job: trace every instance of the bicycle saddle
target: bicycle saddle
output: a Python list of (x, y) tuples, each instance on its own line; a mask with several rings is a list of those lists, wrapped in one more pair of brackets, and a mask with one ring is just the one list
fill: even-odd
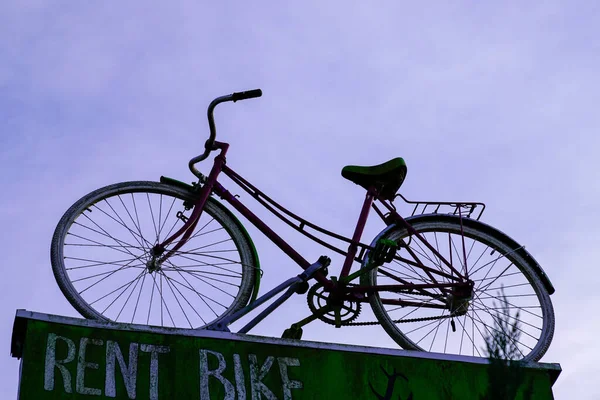
[(342, 169), (341, 173), (343, 177), (368, 190), (370, 187), (375, 186), (378, 190), (380, 199), (387, 200), (392, 200), (406, 177), (407, 168), (403, 158), (397, 157), (385, 163), (369, 167), (361, 166), (346, 166)]

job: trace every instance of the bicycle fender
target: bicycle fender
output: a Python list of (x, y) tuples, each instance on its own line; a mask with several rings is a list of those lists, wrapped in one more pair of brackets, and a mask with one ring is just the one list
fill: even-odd
[[(256, 248), (249, 234), (243, 225), (235, 215), (220, 202), (213, 198), (208, 199), (213, 202), (230, 217), (235, 221), (250, 245), (257, 271), (255, 275), (255, 281), (250, 301), (251, 304), (258, 296), (262, 272)], [(194, 186), (172, 178), (161, 176), (159, 181), (162, 183), (174, 186), (193, 192), (196, 190)]]
[(189, 191), (193, 191), (194, 189), (193, 185), (171, 178), (163, 176), (160, 177), (160, 182), (166, 184), (167, 184), (181, 188), (185, 189)]
[[(519, 248), (518, 253), (527, 260), (534, 271), (539, 277), (548, 293), (551, 295), (555, 292), (555, 288), (547, 275), (543, 269), (527, 251), (525, 248), (520, 245), (512, 238), (500, 230), (482, 222), (468, 218), (462, 218), (463, 225), (475, 229), (481, 230), (514, 248)], [(460, 223), (458, 216), (442, 214), (423, 214), (406, 218), (406, 222), (410, 224), (420, 221), (437, 220), (445, 220), (451, 222)], [(374, 246), (380, 238), (392, 229), (396, 228), (397, 225), (394, 223), (389, 225), (382, 231), (378, 234), (371, 245)]]

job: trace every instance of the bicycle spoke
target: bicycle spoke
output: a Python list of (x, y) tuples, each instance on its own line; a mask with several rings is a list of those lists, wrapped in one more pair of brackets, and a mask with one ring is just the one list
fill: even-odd
[[(192, 274), (195, 278), (209, 286), (210, 286), (227, 295), (233, 298), (236, 297), (229, 293), (207, 281), (202, 278), (203, 277), (196, 276)], [(182, 271), (178, 269), (172, 264), (171, 264), (174, 268), (176, 272), (178, 272), (183, 278), (183, 275), (181, 273)], [(187, 280), (185, 281), (189, 283)]]
[(155, 234), (155, 243), (158, 243), (158, 231), (156, 223), (154, 216), (154, 214), (150, 200), (150, 197), (148, 193), (146, 193), (146, 196), (150, 212), (150, 215), (152, 220), (152, 224), (154, 228)]
[[(430, 278), (427, 277), (422, 275), (414, 269), (416, 267), (406, 262), (404, 262), (405, 266), (406, 267), (422, 280), (425, 281), (430, 281)], [(411, 248), (411, 250), (408, 250), (408, 245), (403, 249), (406, 249), (409, 254), (414, 260), (417, 265), (422, 265), (422, 264), (414, 255), (418, 254), (416, 250)], [(398, 260), (393, 260), (395, 261), (399, 264)], [(415, 253), (411, 254), (411, 252), (412, 251)], [(427, 258), (429, 257), (425, 256), (423, 257)]]
[(166, 310), (167, 310), (167, 314), (168, 314), (174, 327), (176, 326), (176, 325), (173, 319), (170, 311), (167, 304), (165, 303), (163, 294), (162, 293), (162, 289), (157, 285), (156, 280), (155, 274), (150, 274), (152, 275), (153, 283), (159, 293), (160, 299), (160, 305), (161, 303), (160, 310), (161, 326), (164, 326), (163, 315), (163, 305)]
[[(177, 199), (173, 198), (171, 203), (169, 207), (169, 209), (165, 215), (165, 218), (162, 224), (159, 229), (159, 237), (164, 227), (167, 222), (168, 216), (170, 215), (176, 200)], [(161, 211), (162, 209), (162, 199), (163, 195), (162, 194), (160, 195), (161, 201)], [(163, 237), (169, 237), (170, 235), (170, 231), (168, 234)], [(160, 217), (159, 220), (160, 222)]]
[[(204, 227), (198, 230), (191, 236), (190, 235), (190, 239), (197, 238), (212, 233), (221, 231), (225, 231), (226, 230), (222, 227), (215, 228), (209, 231), (203, 231), (203, 229), (208, 225), (207, 223)], [(211, 220), (211, 222), (213, 221), (215, 220)]]
[[(488, 277), (486, 276), (485, 278), (477, 279), (472, 280), (475, 282), (480, 282), (482, 285), (485, 280), (486, 281), (495, 280), (500, 276), (496, 276)], [(506, 273), (506, 271), (501, 275), (505, 278), (507, 278), (513, 276), (518, 276), (522, 275), (521, 272), (517, 271), (509, 273)], [(494, 290), (490, 288), (486, 286), (485, 290)], [(481, 290), (483, 289), (478, 289)]]
[(217, 313), (208, 302), (208, 300), (226, 309), (226, 306), (219, 302), (211, 298), (200, 293), (182, 276), (182, 278), (186, 281), (187, 285), (186, 285), (171, 277), (165, 277), (174, 283), (176, 283), (182, 287), (187, 289), (195, 293), (202, 302), (212, 311), (215, 316), (219, 316)]
[[(501, 302), (511, 307), (511, 308), (515, 308), (521, 310), (522, 310), (526, 313), (532, 316), (534, 316), (540, 319), (543, 319), (543, 316), (532, 312), (527, 309), (516, 305), (508, 301), (496, 296), (491, 295), (492, 298)], [(541, 310), (541, 307), (534, 307), (536, 308), (540, 308)]]
[[(439, 320), (431, 320), (433, 321), (429, 321), (423, 325), (406, 332), (408, 334), (410, 334), (420, 330), (428, 327), (434, 324), (439, 323)], [(422, 338), (416, 343), (419, 343), (424, 338)]]
[[(203, 324), (206, 324), (206, 321), (204, 319), (192, 305), (187, 299), (175, 285), (170, 283), (168, 278), (166, 274), (163, 273), (165, 272), (161, 272), (164, 276), (168, 284), (177, 291), (180, 295), (186, 302), (198, 317), (202, 320)], [(193, 327), (190, 322), (190, 327), (194, 328)], [(189, 323), (189, 318), (188, 321)]]
[(227, 262), (216, 264), (210, 264), (201, 260), (196, 259), (192, 257), (185, 255), (186, 253), (175, 252), (174, 256), (178, 256), (187, 260), (193, 261), (201, 264), (197, 265), (206, 266), (210, 266), (224, 270), (230, 272), (234, 272), (234, 271), (221, 267), (216, 267), (219, 265), (241, 265), (241, 262), (221, 257), (213, 256), (207, 256), (211, 258), (219, 260)]
[[(167, 285), (171, 291), (172, 294), (180, 308), (184, 316), (190, 327), (191, 328), (193, 328), (193, 326), (190, 321), (182, 305), (170, 284), (168, 280), (165, 278)], [(165, 274), (161, 272), (161, 283), (162, 281), (162, 276)]]
[(136, 314), (139, 303), (139, 302), (143, 288), (147, 274), (143, 274), (142, 283), (140, 286), (140, 291), (139, 289), (138, 296), (136, 302), (135, 309), (134, 307), (132, 318), (130, 322), (133, 323), (133, 322), (135, 318), (135, 314)]
[[(532, 348), (528, 346), (523, 342), (510, 337), (510, 335), (506, 332), (488, 324), (483, 321), (479, 316), (479, 314), (474, 311), (475, 315), (479, 318), (478, 321), (481, 324), (492, 331), (500, 334), (506, 338), (511, 340), (515, 345), (518, 344), (531, 350)], [(485, 310), (478, 310), (485, 312), (492, 317), (492, 320), (496, 320), (497, 316), (490, 313)], [(528, 335), (534, 339), (537, 339), (521, 329), (518, 329), (523, 333)]]
[(67, 270), (72, 270), (86, 268), (101, 266), (110, 265), (115, 265), (119, 266), (126, 261), (131, 262), (136, 260), (136, 258), (130, 259), (111, 261), (113, 262), (101, 262), (97, 260), (86, 259), (74, 257), (65, 257), (65, 260), (69, 260), (89, 262), (94, 263), (91, 264), (65, 268)]
[[(440, 325), (445, 321), (442, 320), (436, 320), (432, 321), (437, 323), (437, 325), (435, 326), (417, 342), (417, 344), (419, 344), (426, 338), (434, 332), (438, 332), (436, 331), (438, 330)], [(432, 343), (433, 345), (433, 340)]]
[[(516, 322), (517, 320), (519, 324), (530, 327), (540, 332), (543, 330), (539, 327), (534, 325), (508, 313), (504, 312), (502, 307), (494, 308), (486, 307), (483, 303), (479, 302), (480, 306), (477, 310), (486, 312), (488, 314), (493, 317), (498, 317), (496, 316), (501, 315)], [(529, 334), (524, 330), (520, 329), (524, 333), (528, 335), (534, 339), (538, 338)], [(520, 306), (517, 310), (521, 310)], [(490, 311), (494, 311), (494, 315), (492, 312)]]
[(158, 243), (159, 242), (161, 225), (162, 215), (162, 204), (163, 196), (162, 193), (159, 197), (159, 204), (158, 208), (159, 212), (158, 219), (158, 227), (156, 235), (156, 243)]
[[(171, 268), (163, 268), (163, 271), (169, 271), (169, 270), (187, 273), (201, 280), (199, 277), (221, 283), (239, 288), (239, 285), (236, 285), (230, 282), (225, 281), (220, 279), (208, 276), (203, 276), (203, 275), (193, 271), (187, 270), (177, 267), (173, 267)], [(213, 274), (209, 273), (211, 275), (215, 275)]]
[(109, 274), (103, 278), (91, 285), (87, 287), (83, 290), (77, 293), (81, 294), (80, 295), (85, 292), (92, 287), (103, 281), (116, 273), (116, 272), (121, 271), (124, 269), (128, 268), (130, 263), (136, 260), (133, 260), (129, 263), (128, 263), (121, 267), (113, 271)]
[[(428, 249), (423, 247), (419, 240), (412, 239), (412, 243), (413, 241), (419, 249), (417, 250), (416, 248), (412, 248), (415, 252), (428, 260), (435, 266), (436, 266), (439, 271), (444, 272), (441, 262), (438, 258), (437, 256), (433, 255), (433, 258), (430, 256), (427, 250), (432, 251)], [(426, 235), (422, 233), (422, 235), (426, 240)]]
[[(473, 348), (472, 355), (474, 356), (475, 349), (476, 351), (477, 349), (478, 356), (482, 356), (476, 346), (473, 335), (469, 335), (468, 331), (463, 323), (460, 318), (456, 318), (456, 319), (459, 323), (461, 326), (463, 334), (463, 336), (465, 332), (467, 337), (468, 338), (472, 345), (472, 350)], [(461, 345), (461, 350), (458, 354), (462, 354), (462, 342)], [(466, 316), (465, 319), (466, 321)]]
[[(166, 235), (164, 235), (165, 238), (169, 238), (175, 229), (179, 224), (183, 224), (183, 223), (178, 217), (174, 218), (170, 228)], [(172, 243), (171, 243), (172, 245), (174, 244)], [(165, 222), (166, 224), (166, 219)]]
[(146, 324), (147, 326), (149, 323), (150, 317), (153, 301), (154, 290), (156, 285), (155, 284), (154, 276), (152, 276), (153, 282), (154, 282), (152, 286), (150, 299), (149, 304), (147, 319)]
[(179, 266), (175, 268), (167, 267), (163, 267), (162, 270), (167, 271), (173, 271), (177, 269), (178, 270), (189, 273), (205, 274), (225, 277), (234, 278), (240, 278), (241, 274), (232, 275), (228, 274), (219, 273), (200, 270), (188, 269), (186, 268), (193, 268), (193, 266)]
[(139, 245), (142, 248), (144, 248), (143, 241), (145, 240), (141, 233), (134, 231), (128, 227), (118, 213), (109, 202), (105, 199), (104, 201), (113, 212), (117, 216), (118, 220), (99, 207), (95, 203), (94, 208), (103, 213), (108, 217), (119, 224), (129, 232)]
[(450, 243), (451, 245), (449, 251), (451, 254), (453, 249), (456, 256), (456, 258), (459, 262), (461, 267), (463, 267), (461, 269), (466, 276), (466, 268), (467, 270), (466, 262), (465, 258), (461, 251), (456, 248), (456, 245), (450, 234)]
[[(211, 231), (206, 232), (202, 231), (215, 219), (212, 219), (207, 223), (200, 229), (195, 229), (195, 233), (194, 233), (184, 242), (188, 242), (193, 239), (197, 238), (206, 234), (222, 230), (224, 230), (224, 228), (223, 227), (217, 228)], [(172, 242), (171, 245), (175, 246), (175, 245), (179, 244), (182, 240), (181, 238)], [(211, 245), (206, 245), (209, 246)]]
[[(516, 252), (524, 246), (522, 246), (518, 248), (509, 252), (500, 255), (496, 258), (483, 265), (477, 270), (472, 273), (474, 275), (475, 273), (489, 265), (491, 265), (490, 270), (494, 267), (495, 263), (499, 260), (506, 257), (509, 254), (515, 253)], [(491, 252), (494, 254), (495, 250)]]
[(446, 353), (447, 349), (449, 333), (450, 323), (446, 324), (446, 331), (444, 345), (444, 353)]
[[(159, 275), (160, 284), (159, 293), (161, 300), (160, 305), (161, 303), (160, 310), (160, 316), (161, 326), (164, 326), (163, 317), (163, 310), (164, 298), (162, 294), (162, 275)], [(154, 275), (153, 274), (153, 279), (155, 283), (155, 280), (156, 276)]]
[[(129, 301), (129, 300), (135, 291), (140, 280), (140, 276), (139, 275), (134, 286), (124, 303), (116, 318), (114, 318), (118, 320), (126, 305)], [(142, 281), (145, 277), (145, 274), (143, 273), (140, 275), (143, 276)]]
[[(514, 284), (510, 285), (503, 285), (499, 287), (491, 288), (487, 288), (487, 291), (498, 291), (504, 289), (519, 287), (524, 287), (529, 286), (529, 282), (525, 282), (527, 283)], [(503, 275), (505, 276), (509, 275), (507, 274)], [(536, 295), (534, 294), (533, 294), (534, 296)]]
[[(495, 327), (489, 325), (480, 319), (478, 319), (478, 322), (491, 331), (489, 332), (494, 332), (498, 333), (507, 339), (508, 339), (514, 344), (516, 348), (521, 354), (523, 356), (525, 355), (522, 351), (518, 345), (520, 345), (526, 348), (530, 351), (533, 349), (522, 342), (514, 339), (506, 332), (499, 330)], [(473, 314), (475, 315), (479, 318), (478, 314)], [(495, 333), (491, 333), (492, 336)]]
[(87, 241), (94, 244), (74, 243), (65, 243), (64, 246), (83, 247), (100, 247), (113, 249), (120, 252), (127, 254), (131, 254), (131, 253), (121, 249), (124, 248), (128, 248), (140, 250), (144, 250), (140, 247), (131, 245), (127, 246), (121, 245), (117, 246), (113, 245), (109, 245), (98, 242), (88, 238), (85, 238), (79, 235), (73, 233), (69, 233), (69, 236), (73, 236), (79, 239)]
[[(420, 306), (416, 307), (409, 307), (412, 308), (412, 311), (409, 311), (401, 317), (397, 319), (399, 320), (406, 319), (406, 318), (419, 311), (423, 311), (424, 307)], [(406, 307), (404, 306), (399, 306), (395, 308), (393, 308), (388, 310), (388, 314), (398, 310), (401, 309), (406, 309)], [(430, 299), (421, 303), (423, 304), (421, 305), (432, 303), (430, 302), (437, 301), (437, 299), (436, 299)]]
[[(440, 323), (436, 328), (435, 333), (430, 345), (429, 350), (430, 352), (432, 348), (438, 333), (439, 328), (444, 321), (443, 319), (440, 319)], [(442, 314), (440, 317), (443, 318), (446, 310), (444, 310), (443, 309)]]
[[(470, 267), (471, 270), (469, 274), (469, 279), (473, 280), (473, 276), (479, 271), (479, 269), (475, 269), (479, 263), (483, 258), (485, 256), (486, 252), (489, 248), (489, 246), (482, 246), (483, 248), (480, 253), (478, 257), (473, 261), (471, 262)], [(471, 247), (467, 256), (468, 259), (474, 249), (475, 243), (477, 242), (473, 241)]]
[[(511, 263), (498, 275), (489, 283), (486, 286), (482, 287), (477, 287), (476, 290), (480, 291), (484, 291), (501, 277), (503, 276), (506, 271), (508, 271), (513, 264)], [(487, 278), (487, 273), (485, 277), (484, 279)]]
[[(100, 297), (95, 300), (90, 302), (91, 306), (92, 305), (118, 291), (124, 287), (132, 283), (144, 272), (141, 272), (138, 276), (130, 281), (129, 281), (113, 290), (110, 292)], [(104, 309), (103, 313), (105, 311)]]
[[(127, 284), (123, 289), (108, 306), (106, 306), (102, 312), (103, 315), (131, 286), (133, 282), (137, 282), (143, 273), (142, 271), (133, 281), (132, 281)], [(105, 296), (106, 297), (109, 295)]]
[[(105, 236), (111, 239), (117, 243), (120, 248), (124, 249), (124, 252), (133, 256), (135, 255), (127, 249), (132, 248), (138, 248), (126, 242), (116, 238), (106, 232), (101, 232), (87, 226), (76, 221), (74, 224), (80, 226), (100, 235)], [(102, 231), (104, 230), (90, 219), (90, 221), (95, 225)], [(84, 215), (86, 218), (88, 217)]]
[[(131, 197), (133, 205), (134, 212), (136, 217), (137, 224), (136, 225), (134, 221), (134, 225), (137, 227), (139, 234), (140, 232), (140, 236), (143, 236), (141, 230), (141, 225), (139, 220), (139, 216), (136, 203), (134, 194), (132, 193), (131, 192)], [(142, 243), (142, 247), (144, 247), (147, 251), (151, 246), (149, 243), (147, 249)], [(122, 197), (118, 196), (119, 199), (122, 199), (120, 198)]]
[[(409, 280), (415, 280), (422, 283), (430, 283), (430, 280), (425, 278), (422, 276), (417, 274), (417, 276), (411, 275), (406, 274), (405, 272), (401, 272), (400, 270), (392, 269), (390, 265), (385, 265), (387, 266), (383, 266), (379, 267), (380, 270), (384, 268), (388, 270), (392, 271), (398, 275), (398, 276), (403, 277)], [(394, 262), (400, 265), (395, 259)]]
[[(114, 273), (114, 271), (108, 271), (100, 273), (99, 273), (81, 278), (75, 279), (72, 280), (72, 283), (79, 282), (85, 280), (91, 279), (96, 277)], [(129, 266), (125, 267), (120, 270), (125, 270), (131, 268), (137, 268), (146, 269), (142, 266)]]

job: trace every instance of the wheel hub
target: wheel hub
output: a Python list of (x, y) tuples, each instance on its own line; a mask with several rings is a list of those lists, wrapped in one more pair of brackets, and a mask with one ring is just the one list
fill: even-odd
[(162, 261), (160, 257), (164, 252), (164, 248), (156, 244), (149, 252), (150, 258), (146, 265), (149, 273), (155, 272), (160, 270), (162, 265)]
[(159, 261), (159, 257), (153, 256), (146, 264), (147, 269), (149, 273), (155, 272), (161, 270), (161, 267), (162, 263), (160, 259)]
[(451, 314), (457, 316), (461, 316), (466, 314), (469, 308), (471, 298), (458, 298), (450, 295), (447, 300), (448, 309), (450, 310)]
[(447, 306), (451, 314), (451, 315), (460, 316), (465, 315), (469, 309), (470, 304), (473, 296), (473, 288), (474, 284), (471, 280), (468, 284), (463, 287), (458, 288), (453, 292), (448, 295), (446, 299)]

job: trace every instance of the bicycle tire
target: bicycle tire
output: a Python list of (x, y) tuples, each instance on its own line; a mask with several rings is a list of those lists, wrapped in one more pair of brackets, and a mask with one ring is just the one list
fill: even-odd
[[(455, 260), (453, 264), (460, 271), (467, 269), (470, 274), (469, 278), (475, 282), (473, 298), (459, 307), (463, 315), (452, 318), (449, 306), (445, 309), (425, 308), (427, 304), (449, 304), (449, 296), (444, 294), (438, 289), (432, 289), (424, 295), (415, 291), (411, 293), (374, 292), (369, 296), (370, 304), (378, 321), (391, 338), (404, 349), (484, 357), (490, 357), (485, 340), (494, 338), (505, 339), (503, 358), (527, 361), (538, 361), (550, 346), (554, 331), (554, 312), (549, 295), (535, 268), (535, 260), (524, 249), (503, 233), (476, 220), (463, 219), (462, 227), (459, 217), (444, 215), (423, 215), (410, 218), (406, 221), (446, 258)], [(426, 273), (409, 263), (394, 260), (367, 272), (361, 278), (361, 283), (370, 286), (399, 283), (393, 278), (400, 278), (413, 283), (433, 283)], [(399, 243), (404, 242), (426, 266), (450, 272), (434, 253), (401, 227), (390, 226), (376, 237), (371, 246), (375, 246), (379, 239), (390, 239)], [(414, 301), (415, 305), (401, 307), (383, 302), (391, 296), (408, 301)], [(401, 245), (396, 254), (410, 259), (408, 251)], [(363, 269), (370, 262), (368, 253), (363, 263)], [(464, 232), (465, 247), (463, 252), (461, 232)], [(450, 282), (447, 278), (438, 278), (437, 282)], [(515, 323), (518, 328), (514, 333), (509, 332)], [(505, 321), (500, 326), (497, 321)], [(461, 331), (460, 337), (454, 333)], [(466, 255), (466, 269), (464, 261)]]
[[(188, 242), (156, 269), (151, 270), (148, 262), (150, 258), (149, 251), (159, 240), (163, 241), (182, 226), (185, 218), (192, 214), (194, 193), (185, 188), (162, 183), (138, 181), (114, 184), (96, 190), (83, 197), (67, 210), (56, 227), (51, 244), (51, 262), (55, 278), (62, 292), (74, 308), (84, 317), (97, 320), (183, 328), (200, 328), (221, 319), (245, 306), (250, 299), (255, 282), (256, 270), (254, 248), (240, 223), (216, 200), (209, 198), (193, 233)], [(166, 248), (166, 252), (174, 246), (176, 240)], [(125, 284), (117, 283), (117, 279), (124, 279)]]

